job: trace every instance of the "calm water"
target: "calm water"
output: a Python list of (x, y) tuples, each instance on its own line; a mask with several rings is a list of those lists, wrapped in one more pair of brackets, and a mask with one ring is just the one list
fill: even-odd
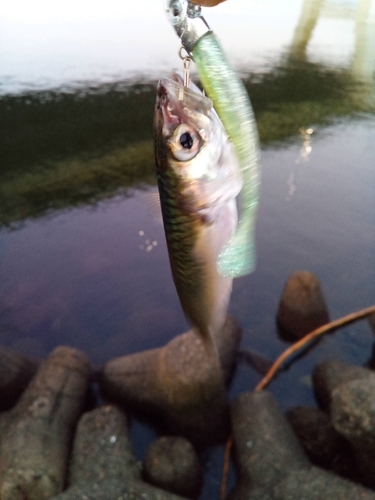
[[(144, 0), (142, 10), (115, 1), (105, 10), (88, 8), (82, 0), (73, 11), (67, 2), (55, 9), (41, 1), (30, 5), (16, 0), (0, 14), (0, 64), (0, 342), (19, 351), (44, 357), (58, 344), (70, 344), (86, 351), (96, 365), (112, 357), (158, 346), (188, 329), (171, 279), (162, 223), (157, 206), (152, 151), (152, 120), (156, 79), (178, 65), (178, 41), (163, 15), (163, 2)], [(374, 1), (326, 1), (319, 12), (319, 2), (296, 0), (285, 2), (231, 1), (206, 12), (206, 18), (218, 34), (232, 61), (243, 73), (256, 112), (262, 143), (262, 186), (257, 231), (258, 265), (253, 275), (235, 281), (230, 310), (243, 328), (243, 345), (273, 360), (286, 346), (277, 336), (275, 317), (282, 288), (289, 275), (297, 269), (309, 269), (319, 277), (332, 319), (375, 303), (375, 137), (374, 94), (375, 46)], [(314, 404), (309, 375), (317, 361), (332, 356), (361, 365), (370, 355), (374, 336), (366, 321), (350, 326), (324, 339), (316, 348), (280, 376), (270, 387), (284, 409), (297, 404)], [(209, 454), (206, 487), (202, 498), (216, 498), (220, 472), (221, 449)], [(249, 366), (239, 364), (230, 395), (253, 388), (260, 377)], [(136, 423), (132, 429), (139, 458), (142, 454), (153, 432)]]

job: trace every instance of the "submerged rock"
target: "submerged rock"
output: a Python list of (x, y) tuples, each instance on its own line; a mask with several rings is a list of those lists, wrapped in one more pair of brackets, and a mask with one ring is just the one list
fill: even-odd
[(286, 340), (292, 341), (296, 341), (317, 328), (329, 322), (329, 316), (325, 301), (318, 278), (310, 272), (306, 271), (297, 271), (290, 276), (285, 285), (280, 301), (277, 316), (277, 320), (280, 336)]
[(375, 488), (375, 478), (374, 474), (375, 464), (375, 413), (374, 409), (375, 393), (375, 373), (369, 372), (368, 377), (350, 381), (340, 386), (333, 390), (330, 409), (332, 422), (336, 430), (350, 442), (355, 452), (355, 457), (362, 477), (362, 481), (369, 487)]
[(349, 441), (357, 447), (365, 450), (370, 451), (375, 449), (375, 410), (374, 406), (375, 398), (375, 374), (370, 372), (368, 377), (351, 381), (341, 385), (333, 390), (330, 408), (332, 422), (336, 430)]
[(69, 471), (68, 481), (69, 489), (54, 498), (54, 500), (129, 500), (133, 499), (152, 500), (182, 500), (182, 497), (161, 490), (148, 485), (140, 480), (140, 465), (134, 457), (129, 436), (127, 418), (124, 412), (114, 406), (108, 405), (86, 413), (81, 418), (77, 429)]
[(198, 498), (202, 485), (202, 471), (198, 456), (190, 442), (182, 437), (173, 437), (162, 437), (153, 442), (148, 449), (143, 462), (144, 468), (144, 477), (146, 481), (165, 490), (191, 498)]
[(37, 360), (19, 354), (3, 346), (0, 346), (0, 411), (8, 410), (14, 405), (22, 393), (26, 388), (37, 371), (39, 364)]
[(313, 384), (316, 397), (323, 409), (328, 410), (329, 412), (332, 398), (332, 393), (336, 388), (353, 380), (358, 380), (367, 378), (372, 372), (368, 369), (349, 364), (338, 360), (325, 360), (317, 365), (313, 372)]
[(39, 500), (51, 498), (61, 491), (65, 480), (67, 460), (75, 425), (81, 412), (89, 384), (90, 366), (87, 356), (78, 350), (67, 347), (57, 347), (41, 365), (36, 375), (14, 408), (1, 415), (0, 420), (1, 433), (0, 452), (0, 499), (5, 500)]
[(136, 411), (161, 418), (173, 433), (185, 436), (196, 443), (207, 444), (225, 439), (229, 432), (229, 412), (225, 382), (229, 379), (241, 337), (240, 330), (234, 319), (228, 317), (224, 327), (215, 340), (220, 359), (221, 367), (216, 357), (209, 354), (201, 339), (192, 330), (176, 337), (164, 347), (114, 359), (105, 364), (101, 376), (100, 385), (103, 394), (109, 399)]
[(315, 465), (320, 466), (344, 477), (358, 481), (359, 477), (352, 450), (348, 442), (335, 430), (328, 414), (322, 410), (310, 407), (304, 407), (300, 406), (291, 409), (286, 412), (286, 416), (292, 428), (299, 440), (304, 450), (311, 461)]
[(234, 500), (256, 499), (269, 500), (273, 499), (282, 500), (296, 499), (301, 500), (319, 500), (326, 499), (375, 500), (375, 493), (359, 485), (311, 465), (303, 451), (298, 441), (272, 395), (266, 391), (242, 394), (233, 402), (231, 410), (236, 463), (238, 468), (238, 483), (227, 499)]
[(319, 400), (330, 412), (332, 424), (337, 432), (350, 443), (362, 482), (371, 488), (375, 488), (375, 478), (374, 474), (375, 462), (375, 414), (374, 410), (375, 390), (375, 373), (371, 370), (338, 361), (325, 361), (316, 367), (313, 378), (315, 391)]

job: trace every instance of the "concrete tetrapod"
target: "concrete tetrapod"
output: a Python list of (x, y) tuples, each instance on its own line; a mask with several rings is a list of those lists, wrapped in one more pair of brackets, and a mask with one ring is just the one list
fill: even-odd
[(233, 434), (235, 449), (235, 457), (238, 468), (238, 483), (228, 498), (232, 500), (288, 500), (292, 499), (305, 500), (345, 499), (349, 500), (375, 500), (375, 493), (347, 480), (311, 465), (301, 448), (286, 419), (270, 392), (262, 391), (261, 392), (245, 393), (236, 398), (231, 407)]
[(313, 372), (313, 386), (316, 397), (321, 407), (329, 412), (331, 403), (333, 391), (341, 385), (343, 385), (354, 380), (366, 379), (373, 372), (365, 368), (353, 365), (337, 360), (325, 360), (316, 366)]
[(186, 439), (180, 436), (163, 436), (154, 441), (149, 447), (144, 458), (143, 463), (144, 469), (143, 476), (148, 483), (169, 491), (191, 498), (198, 498), (201, 490), (203, 481), (202, 472), (202, 468), (198, 456), (191, 443)]
[(278, 309), (277, 318), (280, 336), (285, 339), (293, 342), (298, 340), (308, 333), (329, 322), (329, 316), (325, 301), (318, 278), (309, 271), (295, 271), (288, 279), (283, 290)]
[(307, 455), (313, 464), (321, 467), (339, 475), (355, 481), (359, 481), (359, 476), (356, 464), (350, 444), (337, 432), (333, 426), (328, 413), (316, 408), (299, 406), (290, 409), (286, 412), (286, 416)]
[(108, 405), (98, 408), (83, 415), (78, 425), (73, 450), (68, 479), (69, 489), (54, 498), (54, 500), (137, 500), (182, 500), (184, 498), (148, 485), (140, 480), (140, 471), (141, 467), (134, 457), (128, 433), (127, 417), (118, 407)]
[(330, 413), (332, 424), (338, 433), (349, 442), (354, 452), (354, 456), (360, 473), (362, 482), (371, 488), (375, 488), (375, 478), (374, 474), (375, 462), (375, 414), (374, 410), (375, 390), (375, 373), (371, 370), (334, 360), (321, 363), (315, 369), (313, 378), (315, 391), (320, 402), (326, 406)]
[(0, 346), (0, 411), (8, 410), (14, 405), (21, 394), (26, 388), (32, 378), (35, 374), (38, 368), (39, 362), (35, 360), (19, 354), (3, 346)]
[(65, 480), (67, 459), (75, 425), (82, 410), (89, 383), (90, 365), (87, 356), (78, 350), (67, 347), (57, 347), (41, 365), (36, 375), (14, 408), (2, 414), (0, 418), (0, 496), (1, 500), (44, 500), (52, 497), (61, 491)]
[(209, 444), (224, 440), (229, 432), (229, 409), (225, 383), (230, 377), (241, 336), (240, 330), (234, 319), (228, 317), (223, 329), (216, 338), (216, 343), (222, 368), (209, 357), (201, 339), (191, 330), (174, 338), (164, 347), (110, 360), (104, 367), (101, 376), (101, 392), (109, 399), (136, 411), (161, 418), (173, 433), (183, 436), (198, 444)]

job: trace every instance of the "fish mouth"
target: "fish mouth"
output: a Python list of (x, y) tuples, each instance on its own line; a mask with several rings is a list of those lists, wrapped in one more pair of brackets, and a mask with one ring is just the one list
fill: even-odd
[(157, 89), (156, 112), (156, 119), (163, 131), (163, 135), (170, 135), (173, 131), (181, 122), (175, 107), (173, 96), (174, 95), (173, 88), (171, 90), (171, 84), (174, 80), (167, 78), (163, 78), (159, 81)]
[(159, 80), (158, 87), (158, 95), (167, 97), (170, 102), (177, 108), (181, 106), (185, 108), (190, 108), (204, 112), (210, 110), (213, 106), (212, 100), (206, 96), (190, 81), (189, 86), (185, 86), (183, 78), (181, 74), (175, 71), (170, 78), (164, 77)]
[(171, 74), (171, 78), (164, 77), (159, 80), (157, 88), (158, 105), (162, 106), (169, 103), (170, 107), (175, 109), (177, 113), (181, 112), (184, 108), (188, 108), (205, 112), (211, 109), (213, 106), (212, 100), (202, 94), (200, 90), (191, 82), (187, 88), (185, 85), (182, 77), (178, 72)]
[(164, 77), (159, 80), (157, 90), (157, 104), (159, 110), (169, 105), (172, 107), (178, 99), (180, 95), (183, 90), (183, 84), (179, 81), (178, 76), (174, 74), (172, 78), (168, 78)]
[(165, 85), (163, 85), (162, 80), (160, 80), (157, 87), (157, 94), (156, 109), (159, 110), (163, 108), (161, 107), (164, 107), (168, 100), (168, 93), (167, 89)]
[(181, 74), (177, 72), (174, 72), (171, 77), (171, 80), (181, 85), (182, 86), (184, 86), (184, 80)]
[[(155, 119), (159, 129), (165, 137), (170, 137), (178, 125), (182, 123), (194, 123), (199, 119), (200, 123), (203, 117), (208, 117), (213, 105), (211, 99), (203, 95), (197, 87), (193, 84), (188, 87), (184, 86), (182, 75), (176, 72), (170, 78), (164, 77), (160, 79), (157, 88), (157, 96), (155, 112)], [(204, 123), (199, 129), (206, 127)]]

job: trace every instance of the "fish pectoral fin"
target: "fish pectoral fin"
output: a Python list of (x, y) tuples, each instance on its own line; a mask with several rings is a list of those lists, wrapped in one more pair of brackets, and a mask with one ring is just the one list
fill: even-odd
[(207, 226), (211, 226), (215, 223), (216, 219), (215, 214), (210, 207), (204, 206), (205, 207), (199, 209), (199, 212), (198, 210), (200, 220), (203, 224)]
[(219, 176), (214, 181), (210, 181), (209, 189), (207, 189), (208, 193), (206, 195), (206, 205), (212, 205), (220, 203), (225, 203), (236, 198), (240, 193), (243, 185), (241, 176), (238, 171), (233, 171)]

